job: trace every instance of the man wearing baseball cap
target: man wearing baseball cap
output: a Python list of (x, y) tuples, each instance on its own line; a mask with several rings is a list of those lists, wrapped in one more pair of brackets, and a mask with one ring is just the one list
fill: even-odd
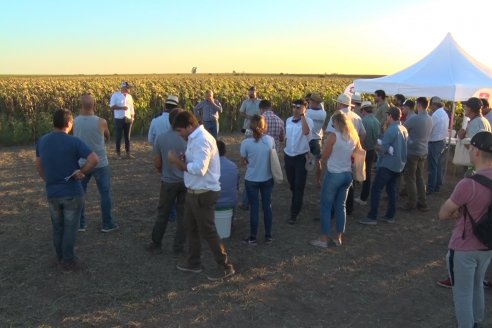
[[(448, 247), (447, 261), (450, 279), (453, 285), (453, 297), (457, 322), (459, 327), (476, 327), (478, 323), (483, 322), (485, 309), (484, 298), (483, 281), (486, 269), (492, 258), (492, 250), (488, 249), (474, 234), (471, 220), (478, 221), (488, 211), (492, 201), (492, 189), (479, 182), (473, 177), (464, 177), (456, 186), (452, 194), (442, 206), (439, 212), (439, 219), (452, 219), (456, 221)], [(476, 169), (476, 175), (492, 183), (492, 133), (483, 131), (476, 134), (471, 140), (469, 152), (471, 162)]]
[(133, 99), (128, 90), (133, 87), (131, 83), (123, 81), (120, 87), (120, 91), (115, 92), (111, 97), (109, 106), (112, 111), (113, 109), (114, 116), (116, 147), (116, 151), (117, 159), (121, 159), (121, 138), (124, 134), (126, 155), (128, 159), (133, 158), (130, 152), (130, 139), (131, 129), (135, 115)]
[(169, 95), (167, 98), (161, 115), (153, 119), (151, 122), (148, 133), (148, 140), (149, 144), (153, 146), (156, 139), (158, 135), (165, 133), (172, 130), (171, 124), (169, 118), (169, 112), (174, 109), (178, 107), (179, 103), (179, 98), (173, 95)]
[[(395, 223), (396, 201), (397, 192), (396, 188), (399, 178), (407, 160), (407, 149), (408, 133), (405, 127), (400, 123), (401, 113), (400, 109), (396, 107), (390, 107), (387, 113), (387, 128), (382, 140), (378, 140), (376, 147), (378, 155), (378, 166), (374, 182), (372, 186), (370, 200), (370, 210), (366, 217), (358, 222), (368, 225), (376, 225), (378, 220), (390, 223)], [(388, 195), (388, 204), (386, 212), (383, 217), (378, 218), (380, 196), (385, 187)]]

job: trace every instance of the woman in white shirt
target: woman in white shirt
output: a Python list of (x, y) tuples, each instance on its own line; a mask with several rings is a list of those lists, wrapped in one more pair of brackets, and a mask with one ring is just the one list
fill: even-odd
[[(325, 248), (332, 244), (338, 246), (342, 246), (342, 234), (344, 233), (346, 220), (346, 211), (345, 206), (348, 190), (353, 180), (352, 173), (352, 153), (356, 147), (361, 148), (359, 138), (356, 130), (351, 120), (343, 113), (339, 111), (332, 118), (334, 132), (329, 134), (322, 153), (321, 162), (324, 167), (326, 162), (326, 171), (323, 182), (320, 199), (321, 213), (321, 236), (317, 239), (310, 241), (311, 245)], [(333, 208), (336, 218), (336, 227), (337, 233), (335, 237), (331, 238), (332, 242), (330, 244), (330, 237), (332, 213)]]
[(271, 150), (275, 148), (275, 140), (270, 136), (265, 134), (267, 130), (266, 122), (264, 117), (259, 115), (254, 115), (250, 120), (250, 128), (252, 132), (252, 138), (245, 139), (241, 144), (240, 151), (242, 164), (247, 165), (247, 169), (245, 175), (245, 187), (250, 205), (250, 236), (244, 240), (245, 244), (253, 246), (257, 244), (257, 236), (259, 216), (259, 193), (261, 194), (262, 210), (263, 208), (265, 231), (265, 243), (269, 245), (272, 241), (272, 219), (271, 196), (274, 182), (271, 170), (270, 157)]

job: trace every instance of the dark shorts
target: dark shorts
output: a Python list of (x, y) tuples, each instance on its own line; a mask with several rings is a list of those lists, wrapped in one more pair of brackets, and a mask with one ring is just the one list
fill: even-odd
[(321, 147), (322, 141), (319, 139), (312, 139), (309, 143), (310, 149), (310, 153), (314, 155), (317, 159), (320, 159), (321, 157)]

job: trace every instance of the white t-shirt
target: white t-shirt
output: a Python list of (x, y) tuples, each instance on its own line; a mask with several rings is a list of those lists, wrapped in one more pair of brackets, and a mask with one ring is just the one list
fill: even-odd
[(305, 118), (310, 130), (310, 134), (304, 135), (302, 128), (302, 119), (297, 122), (292, 121), (293, 117), (289, 117), (286, 122), (286, 145), (284, 149), (285, 154), (289, 156), (295, 156), (307, 153), (310, 151), (309, 142), (311, 139), (311, 132), (313, 128), (314, 124), (312, 120), (307, 117)]
[(449, 118), (446, 112), (442, 106), (434, 112), (431, 117), (432, 119), (432, 128), (430, 137), (428, 142), (433, 142), (438, 141), (445, 140), (448, 135)]
[(131, 119), (135, 112), (134, 111), (133, 97), (129, 94), (124, 94), (119, 91), (115, 92), (111, 97), (109, 107), (116, 106), (122, 106), (120, 107), (127, 106), (129, 110), (114, 110), (114, 118), (118, 119), (122, 119), (126, 117)]
[(312, 120), (314, 125), (314, 126), (311, 132), (311, 139), (315, 139), (320, 140), (323, 136), (323, 132), (322, 128), (327, 115), (325, 110), (321, 108), (322, 109), (313, 109), (309, 108), (306, 113), (306, 116)]

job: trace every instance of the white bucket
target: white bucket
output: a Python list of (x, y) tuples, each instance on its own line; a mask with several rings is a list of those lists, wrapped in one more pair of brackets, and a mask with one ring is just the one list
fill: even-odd
[(222, 239), (227, 238), (229, 238), (231, 234), (231, 226), (233, 211), (233, 209), (225, 209), (223, 210), (215, 210), (215, 224), (218, 234)]

